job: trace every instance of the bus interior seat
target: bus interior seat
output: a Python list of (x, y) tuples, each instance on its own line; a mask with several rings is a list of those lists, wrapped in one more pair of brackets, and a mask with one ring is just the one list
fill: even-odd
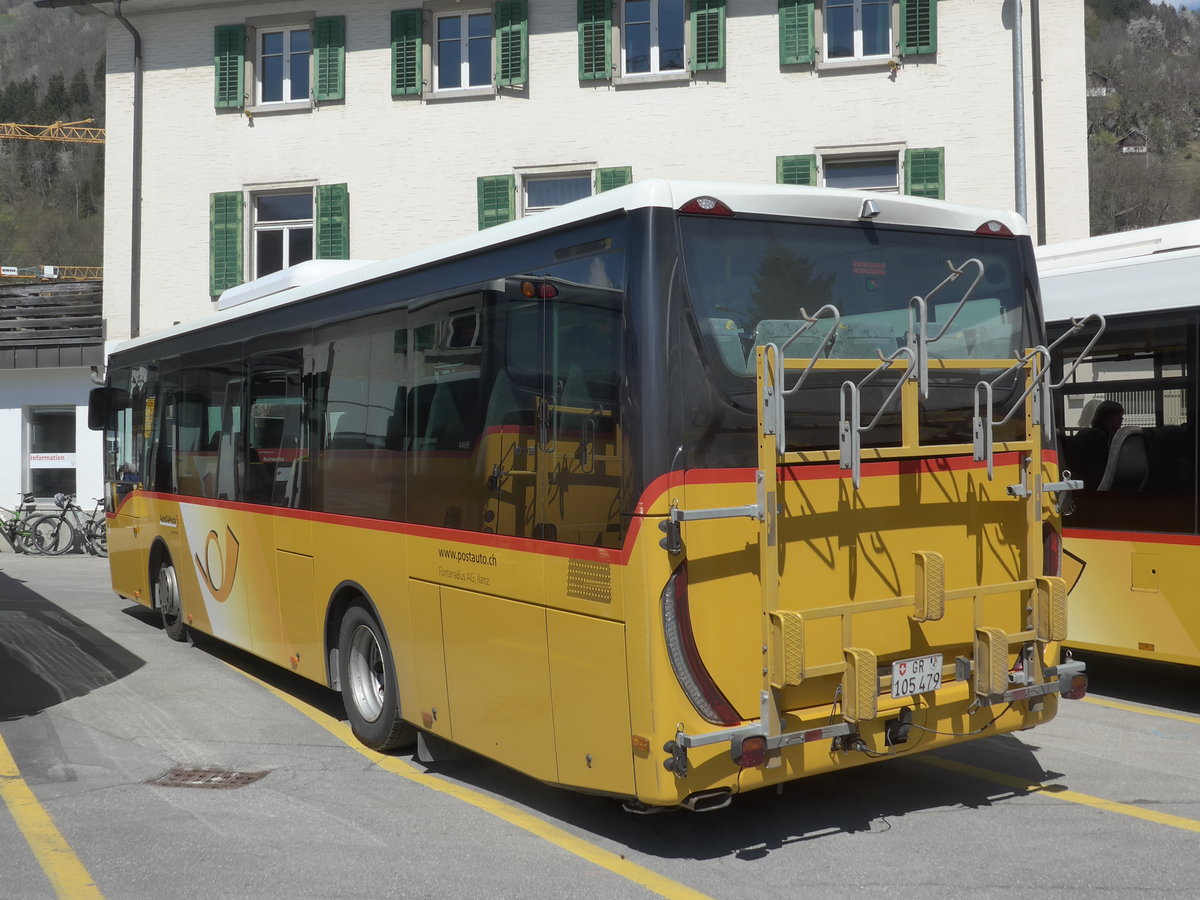
[(455, 397), (454, 382), (438, 382), (434, 390), (430, 404), (424, 435), (424, 445), (426, 449), (459, 449), (466, 436), (466, 426)]
[(1092, 420), (1099, 405), (1103, 402), (1102, 398), (1094, 397), (1086, 401), (1078, 420), (1077, 432), (1087, 428), (1092, 427)]
[(1194, 454), (1190, 453), (1188, 430), (1182, 425), (1165, 425), (1155, 431), (1149, 443), (1149, 458), (1150, 472), (1145, 489), (1161, 493), (1177, 493), (1189, 488), (1193, 481), (1193, 470), (1192, 461)]
[(704, 320), (705, 327), (719, 353), (721, 360), (730, 371), (738, 375), (747, 375), (748, 369), (745, 352), (740, 334), (734, 322), (727, 318), (711, 317)]
[(572, 364), (569, 368), (561, 392), (558, 403), (562, 406), (590, 412), (595, 408), (594, 400), (582, 369), (578, 364)]
[(1149, 473), (1149, 459), (1144, 431), (1139, 426), (1122, 426), (1115, 434), (1110, 444), (1107, 464), (1097, 490), (1102, 491), (1141, 491), (1145, 486)]
[(489, 397), (485, 413), (484, 429), (497, 427), (508, 424), (519, 424), (521, 420), (521, 408), (511, 379), (503, 368), (495, 378)]

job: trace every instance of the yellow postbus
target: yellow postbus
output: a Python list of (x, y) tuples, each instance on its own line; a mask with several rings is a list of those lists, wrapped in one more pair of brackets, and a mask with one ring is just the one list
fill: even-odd
[[(1062, 388), (1058, 420), (1063, 428), (1064, 467), (1084, 482), (1084, 490), (1073, 493), (1075, 509), (1065, 520), (1066, 549), (1085, 565), (1070, 595), (1070, 647), (1197, 666), (1200, 662), (1200, 605), (1194, 599), (1200, 565), (1200, 523), (1197, 502), (1197, 381), (1200, 358), (1200, 306), (1195, 295), (1200, 276), (1200, 222), (1187, 222), (1037, 248), (1041, 283), (1051, 337), (1064, 337), (1056, 366), (1084, 357)], [(1102, 315), (1106, 328), (1088, 353), (1094, 328), (1065, 336), (1073, 321)]]
[(653, 180), (631, 185), (399, 259), (332, 273), (317, 262), (232, 290), (214, 315), (116, 348), (94, 402), (94, 421), (107, 427), (110, 557), (114, 590), (160, 611), (170, 638), (203, 631), (341, 692), (352, 729), (366, 745), (385, 750), (441, 737), (548, 783), (621, 798), (630, 810), (720, 808), (742, 791), (1040, 724), (1087, 684), (1080, 663), (1059, 658), (1066, 624), (1057, 509), (1064, 492), (1047, 415), (1045, 349), (1031, 243), (1022, 220), (1008, 214), (898, 196), (794, 187)]

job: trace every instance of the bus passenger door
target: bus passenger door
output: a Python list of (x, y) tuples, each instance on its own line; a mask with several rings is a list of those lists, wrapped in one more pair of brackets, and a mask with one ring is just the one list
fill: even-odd
[(182, 359), (182, 397), (197, 409), (181, 421), (177, 468), (179, 472), (179, 521), (186, 543), (175, 563), (189, 624), (244, 649), (252, 649), (247, 603), (252, 591), (249, 560), (242, 559), (246, 538), (241, 492), (244, 475), (243, 444), (243, 382), (240, 357), (215, 361), (210, 354)]

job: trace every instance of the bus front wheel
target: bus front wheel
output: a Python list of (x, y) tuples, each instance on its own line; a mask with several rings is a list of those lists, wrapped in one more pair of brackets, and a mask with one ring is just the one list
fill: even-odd
[(415, 729), (401, 719), (394, 662), (381, 627), (368, 609), (356, 604), (348, 609), (339, 629), (339, 682), (348, 719), (354, 734), (363, 744), (375, 750), (384, 751), (411, 745), (415, 740)]
[(155, 584), (156, 604), (161, 614), (165, 634), (174, 641), (185, 641), (187, 637), (187, 630), (182, 610), (182, 599), (174, 566), (168, 560), (159, 567)]

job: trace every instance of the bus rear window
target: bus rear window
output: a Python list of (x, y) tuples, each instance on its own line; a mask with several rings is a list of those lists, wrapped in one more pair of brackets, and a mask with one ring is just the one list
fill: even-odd
[[(756, 346), (787, 341), (801, 325), (800, 310), (812, 314), (828, 303), (837, 308), (842, 318), (827, 356), (848, 359), (887, 356), (906, 344), (910, 298), (927, 295), (950, 274), (950, 268), (978, 258), (983, 276), (942, 340), (930, 346), (931, 357), (998, 359), (1010, 357), (1014, 350), (1028, 346), (1024, 281), (1016, 241), (963, 233), (931, 233), (871, 226), (685, 217), (680, 220), (688, 287), (696, 320), (716, 369), (724, 379), (753, 377)], [(929, 304), (930, 332), (935, 332), (949, 318), (979, 270), (972, 266), (954, 283), (935, 293)], [(793, 343), (786, 352), (789, 357), (810, 358), (828, 328), (819, 326)]]

